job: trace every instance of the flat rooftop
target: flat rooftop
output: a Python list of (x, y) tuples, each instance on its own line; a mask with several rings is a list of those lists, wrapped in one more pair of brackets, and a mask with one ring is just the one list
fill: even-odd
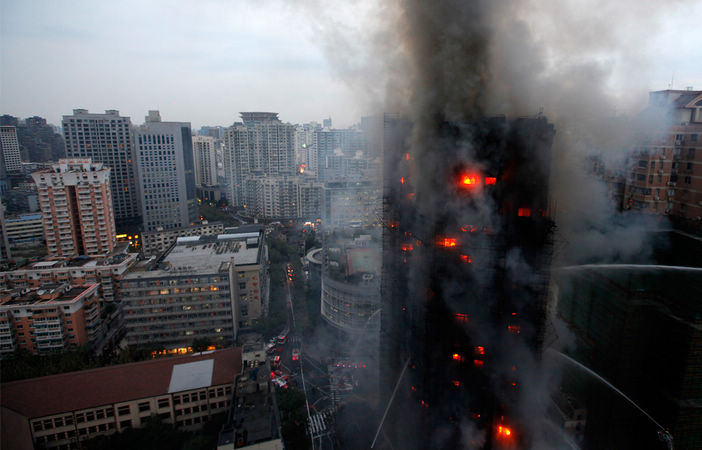
[(195, 236), (178, 238), (175, 245), (159, 264), (157, 268), (149, 271), (137, 271), (129, 274), (127, 278), (151, 278), (161, 276), (170, 276), (180, 273), (216, 273), (227, 269), (232, 260), (236, 266), (253, 265), (261, 263), (260, 258), (261, 233), (255, 232), (253, 233), (243, 233), (223, 234), (211, 236)]
[(25, 293), (16, 288), (11, 290), (0, 291), (0, 306), (12, 307), (23, 306), (49, 306), (64, 303), (69, 303), (77, 300), (82, 295), (92, 288), (95, 284), (75, 286), (52, 284), (54, 285), (45, 285), (40, 288), (31, 290)]

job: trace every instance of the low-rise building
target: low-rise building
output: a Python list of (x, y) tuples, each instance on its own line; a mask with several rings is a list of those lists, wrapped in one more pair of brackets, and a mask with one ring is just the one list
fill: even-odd
[(136, 254), (120, 253), (99, 257), (80, 256), (72, 259), (64, 259), (56, 260), (48, 259), (31, 263), (16, 270), (0, 272), (0, 289), (23, 288), (37, 288), (43, 285), (68, 282), (73, 285), (80, 285), (88, 283), (99, 283), (99, 295), (106, 302), (112, 302), (119, 301), (119, 287), (118, 282), (128, 269), (135, 263), (137, 258)]
[(121, 283), (122, 300), (127, 334), (126, 339), (129, 344), (157, 344), (169, 348), (188, 346), (196, 338), (206, 338), (221, 344), (235, 341), (240, 328), (248, 327), (261, 317), (268, 301), (267, 249), (264, 240), (263, 227), (258, 227), (256, 231), (204, 236), (180, 237), (170, 251), (146, 270), (135, 270), (125, 276)]
[(144, 420), (155, 415), (165, 422), (180, 428), (193, 430), (199, 428), (213, 416), (228, 411), (231, 402), (234, 378), (241, 373), (241, 348), (231, 348), (223, 350), (180, 357), (172, 357), (11, 382), (2, 384), (1, 424), (2, 428), (2, 448), (24, 450), (36, 448), (59, 449), (79, 449), (84, 440), (141, 426)]
[(5, 217), (5, 224), (8, 242), (14, 248), (44, 243), (44, 230), (41, 213), (35, 214), (25, 214), (13, 217)]
[(30, 289), (15, 289), (0, 291), (0, 354), (22, 349), (35, 353), (58, 351), (95, 344), (102, 335), (103, 329), (100, 314), (100, 300), (97, 283), (73, 287), (68, 283), (60, 285), (45, 285), (40, 288)]
[(148, 256), (160, 254), (173, 245), (178, 237), (189, 236), (215, 235), (222, 233), (224, 227), (221, 222), (205, 222), (189, 227), (166, 230), (159, 230), (142, 233), (142, 237), (143, 253)]

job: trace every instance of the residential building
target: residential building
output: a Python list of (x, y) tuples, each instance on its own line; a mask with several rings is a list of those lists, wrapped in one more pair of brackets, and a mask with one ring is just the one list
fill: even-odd
[(1, 426), (2, 448), (24, 450), (30, 450), (37, 447), (51, 449), (81, 449), (81, 441), (139, 427), (154, 414), (163, 421), (185, 430), (197, 430), (215, 415), (226, 412), (230, 407), (235, 377), (241, 373), (241, 348), (230, 348), (207, 353), (164, 358), (17, 381), (2, 384)]
[(246, 199), (243, 183), (252, 175), (268, 176), (285, 175), (291, 175), (296, 172), (294, 126), (280, 121), (277, 113), (263, 112), (241, 112), (243, 123), (238, 123), (226, 130), (224, 142), (224, 168), (227, 185), (227, 197), (232, 205), (241, 206), (245, 205)]
[(18, 349), (39, 353), (72, 349), (85, 345), (94, 345), (102, 335), (103, 329), (100, 314), (100, 305), (101, 301), (97, 284), (79, 285), (73, 286), (67, 283), (61, 284), (44, 284), (40, 288), (0, 290), (0, 353), (8, 353)]
[(110, 187), (115, 220), (120, 226), (139, 223), (140, 202), (141, 197), (138, 193), (134, 151), (130, 117), (121, 117), (117, 110), (107, 110), (104, 114), (90, 113), (84, 109), (73, 109), (73, 115), (63, 116), (63, 133), (67, 158), (89, 158), (95, 163), (102, 163), (105, 167), (110, 169)]
[(145, 125), (134, 129), (138, 180), (138, 186), (143, 197), (141, 204), (141, 213), (144, 231), (181, 228), (194, 224), (198, 218), (191, 130), (189, 123), (179, 122), (162, 122), (158, 111), (149, 111)]
[(118, 281), (137, 260), (137, 254), (131, 253), (116, 253), (107, 256), (95, 257), (80, 256), (72, 259), (46, 260), (31, 263), (15, 270), (0, 272), (0, 289), (35, 289), (45, 285), (52, 284), (70, 283), (72, 285), (98, 284), (99, 297), (108, 303), (119, 301), (120, 297)]
[(240, 232), (210, 236), (179, 237), (171, 250), (152, 267), (136, 268), (121, 280), (122, 302), (127, 332), (126, 341), (130, 344), (157, 344), (167, 348), (186, 347), (196, 338), (206, 338), (219, 343), (231, 343), (236, 339), (239, 329), (249, 327), (264, 314), (268, 304), (267, 250), (262, 227), (251, 227)]
[(43, 245), (45, 241), (44, 225), (42, 219), (42, 214), (25, 214), (17, 216), (5, 216), (5, 230), (7, 239), (10, 246), (15, 248), (27, 246), (32, 246), (38, 244)]
[(215, 138), (208, 136), (193, 136), (192, 139), (194, 165), (195, 169), (195, 182), (197, 187), (208, 187), (217, 186), (217, 162), (215, 142)]
[(323, 191), (322, 212), (322, 227), (327, 231), (344, 228), (371, 228), (380, 225), (381, 207), (381, 188), (378, 181), (343, 181), (325, 183)]
[(306, 177), (297, 175), (261, 176), (252, 175), (245, 178), (242, 184), (245, 202), (244, 214), (250, 217), (261, 219), (291, 219), (304, 218), (310, 220), (314, 220), (320, 217), (321, 209), (321, 203), (322, 185)]
[(653, 109), (662, 110), (672, 125), (661, 133), (651, 136), (637, 144), (630, 157), (624, 195), (624, 208), (635, 210), (648, 214), (668, 215), (697, 229), (702, 229), (702, 91), (672, 90), (650, 92), (649, 107)]
[(113, 251), (115, 244), (115, 222), (110, 184), (110, 169), (105, 167), (100, 163), (94, 163), (89, 159), (64, 159), (53, 165), (51, 170), (45, 170), (33, 173), (32, 176), (37, 186), (48, 254), (52, 256), (69, 257), (80, 255), (104, 255)]
[[(535, 443), (531, 400), (522, 400), (534, 392), (534, 367), (538, 367), (545, 333), (553, 222), (550, 218), (549, 186), (552, 142), (556, 129), (543, 117), (508, 119), (504, 117), (480, 118), (456, 123), (436, 120), (442, 113), (436, 110), (429, 120), (413, 124), (399, 117), (386, 116), (384, 124), (383, 231), (380, 346), (380, 405), (389, 405), (384, 430), (390, 443), (410, 449), (433, 447), (437, 435), (442, 434), (441, 448), (457, 448), (479, 436), (483, 448), (532, 448)], [(409, 135), (418, 136), (410, 148)], [(389, 403), (394, 390), (399, 394)]]
[(15, 126), (3, 125), (0, 128), (0, 148), (5, 169), (8, 172), (19, 172), (21, 169), (21, 159), (19, 143), (17, 135), (17, 129)]
[(225, 228), (221, 222), (211, 222), (203, 221), (202, 223), (196, 224), (190, 227), (168, 230), (145, 232), (141, 234), (142, 242), (142, 252), (148, 256), (160, 254), (166, 250), (175, 243), (178, 237), (193, 236), (204, 236), (221, 234)]

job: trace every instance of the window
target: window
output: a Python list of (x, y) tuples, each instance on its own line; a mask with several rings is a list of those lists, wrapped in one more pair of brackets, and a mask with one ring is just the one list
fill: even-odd
[(121, 415), (126, 415), (130, 414), (130, 407), (129, 405), (125, 405), (118, 408), (118, 415), (123, 416)]
[(66, 415), (64, 420), (66, 425), (72, 425), (73, 423), (73, 417), (72, 415), (68, 415), (67, 417)]
[(132, 421), (130, 420), (119, 421), (120, 427), (120, 428), (124, 429), (125, 428), (130, 428), (132, 425)]
[(76, 414), (76, 422), (79, 423), (83, 423), (85, 420), (84, 415), (83, 413), (80, 413)]
[(36, 431), (41, 431), (42, 429), (42, 425), (40, 421), (35, 421), (37, 422), (33, 422), (33, 430)]
[(43, 421), (44, 429), (47, 430), (53, 428), (52, 420), (50, 419), (48, 419)]
[(148, 411), (150, 410), (150, 406), (148, 402), (138, 403), (138, 408), (139, 412), (143, 412)]
[(168, 398), (158, 399), (158, 407), (161, 408), (165, 408), (169, 406), (169, 400)]
[(684, 181), (685, 184), (691, 184), (691, 176), (685, 176)]
[(86, 416), (86, 421), (93, 421), (95, 419), (94, 414), (93, 412), (88, 412), (84, 415)]
[(206, 398), (206, 393), (205, 391), (201, 391), (199, 394), (199, 399), (201, 400), (205, 400)]

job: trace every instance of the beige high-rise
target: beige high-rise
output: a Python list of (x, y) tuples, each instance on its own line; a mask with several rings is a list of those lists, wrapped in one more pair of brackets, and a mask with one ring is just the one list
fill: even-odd
[(50, 256), (67, 257), (82, 255), (103, 255), (113, 251), (115, 244), (115, 224), (110, 185), (110, 169), (104, 167), (102, 163), (94, 163), (89, 159), (61, 159), (58, 164), (54, 164), (52, 168), (33, 173), (32, 177), (37, 185), (39, 200), (48, 252)]

